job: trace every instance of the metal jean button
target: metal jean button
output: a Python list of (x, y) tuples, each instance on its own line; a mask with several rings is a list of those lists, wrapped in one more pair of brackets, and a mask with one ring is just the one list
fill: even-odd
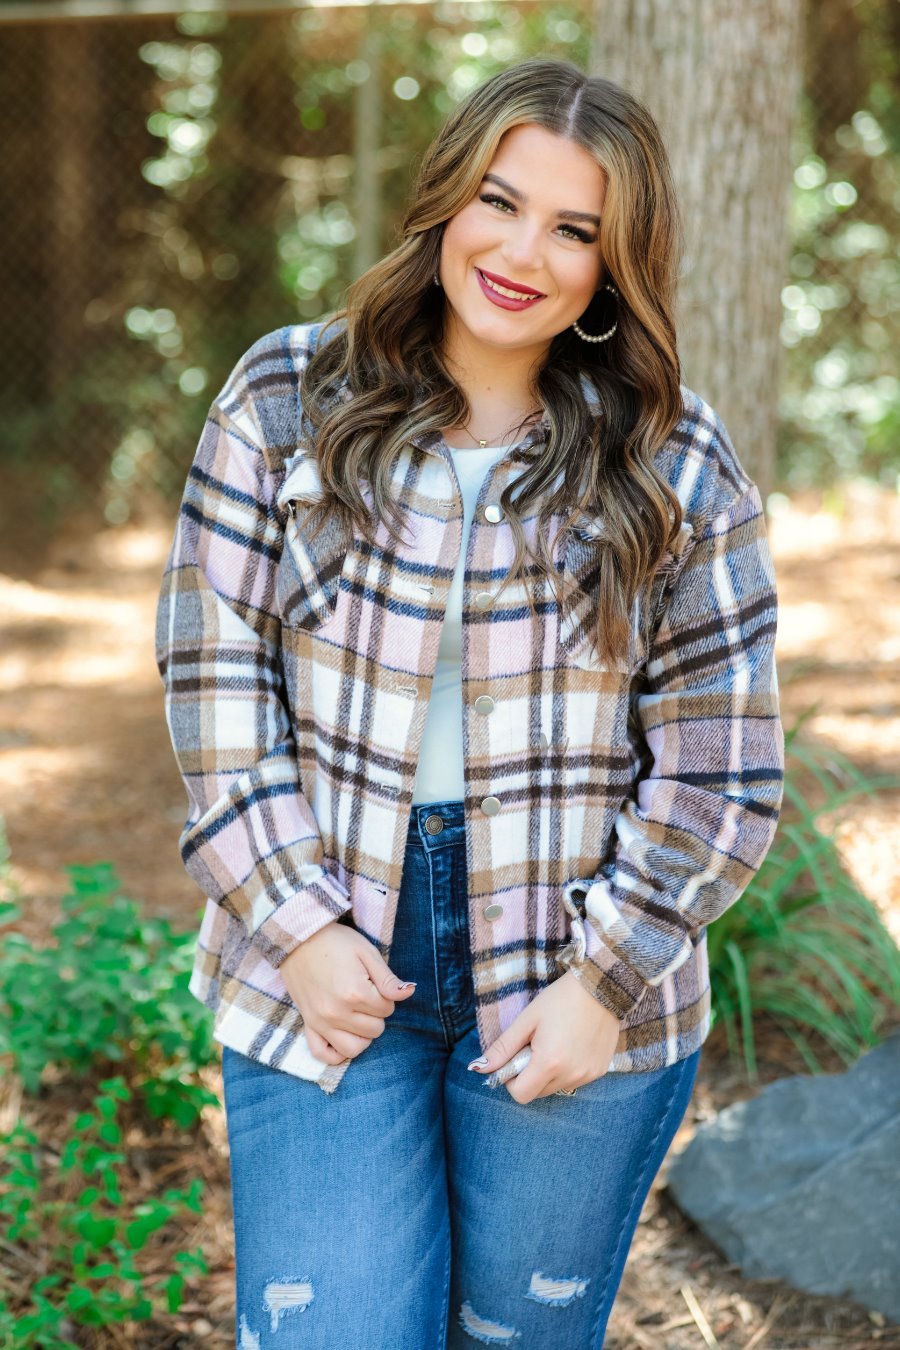
[(425, 819), (424, 826), (427, 833), (434, 835), (440, 833), (444, 827), (444, 823), (439, 814), (432, 813)]

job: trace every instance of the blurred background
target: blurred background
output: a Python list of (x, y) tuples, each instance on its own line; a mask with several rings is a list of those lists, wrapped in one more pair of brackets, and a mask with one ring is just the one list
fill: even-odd
[[(498, 69), (530, 55), (557, 56), (624, 84), (648, 103), (670, 148), (687, 228), (679, 315), (684, 381), (718, 409), (766, 502), (780, 595), (778, 659), (790, 763), (785, 815), (769, 860), (739, 905), (711, 931), (715, 1020), (686, 1129), (785, 1074), (843, 1070), (896, 1024), (900, 927), (900, 250), (900, 8), (886, 0), (760, 0), (747, 4), (447, 0), (443, 3), (171, 6), (164, 0), (0, 0), (0, 179), (3, 417), (0, 433), (0, 811), (3, 889), (0, 959), (0, 1125), (22, 1189), (0, 1216), (0, 1345), (157, 1346), (230, 1343), (228, 1173), (211, 1018), (185, 990), (201, 899), (183, 872), (176, 842), (187, 808), (166, 732), (152, 642), (155, 601), (183, 485), (210, 402), (241, 353), (264, 332), (339, 308), (348, 282), (394, 246), (415, 163), (458, 98)], [(896, 1338), (878, 1310), (746, 1281), (656, 1193), (630, 1260), (607, 1345), (825, 1347)], [(38, 1155), (47, 1151), (84, 1173), (63, 1245), (34, 1214)], [(112, 1206), (126, 1204), (141, 1241), (110, 1256)], [(95, 1103), (94, 1161), (120, 1197), (103, 1199), (75, 1140), (90, 1128)], [(141, 1302), (109, 1288), (146, 1243)], [(656, 1298), (667, 1339), (647, 1338), (639, 1319)], [(44, 1300), (22, 1293), (36, 1271), (51, 1279)], [(129, 1126), (127, 1160), (114, 1161)]]
[[(396, 223), (409, 191), (411, 168), (458, 97), (502, 66), (524, 56), (551, 55), (593, 66), (648, 99), (676, 161), (708, 155), (696, 142), (682, 153), (683, 123), (703, 93), (653, 90), (660, 57), (612, 51), (625, 37), (609, 33), (614, 5), (499, 3), (334, 6), (248, 13), (227, 9), (146, 15), (141, 4), (100, 0), (73, 5), (34, 0), (0, 6), (3, 245), (0, 272), (6, 317), (0, 336), (5, 408), (2, 447), (5, 507), (22, 530), (30, 517), (40, 542), (84, 511), (113, 526), (144, 516), (148, 495), (171, 501), (179, 491), (206, 409), (236, 357), (258, 335), (284, 323), (314, 319), (341, 303), (346, 283), (397, 243)], [(793, 58), (803, 61), (796, 73), (772, 81), (798, 94), (797, 107), (778, 108), (791, 155), (790, 201), (773, 195), (765, 235), (780, 241), (785, 204), (791, 243), (778, 296), (781, 367), (776, 475), (780, 489), (822, 488), (859, 474), (890, 490), (896, 485), (900, 423), (898, 376), (897, 148), (900, 29), (897, 7), (880, 0), (829, 0), (812, 8)], [(766, 166), (739, 164), (727, 139), (713, 148), (700, 202), (707, 213), (721, 182), (737, 193), (752, 191)], [(742, 248), (736, 219), (702, 219), (704, 248)], [(727, 62), (721, 84), (752, 86), (763, 74), (749, 61), (737, 70)], [(760, 100), (747, 97), (736, 145), (757, 133)], [(689, 231), (695, 228), (687, 166), (680, 175)], [(739, 62), (748, 36), (723, 33)], [(732, 384), (746, 379), (746, 365), (728, 371)], [(780, 164), (782, 147), (769, 140), (765, 151)], [(641, 79), (615, 68), (632, 64)]]

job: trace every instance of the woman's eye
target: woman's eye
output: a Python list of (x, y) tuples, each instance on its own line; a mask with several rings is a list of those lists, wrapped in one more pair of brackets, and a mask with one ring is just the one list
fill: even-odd
[[(596, 238), (572, 225), (564, 224), (559, 228), (570, 232), (570, 237), (587, 244), (596, 243)], [(479, 199), (483, 202), (515, 210), (513, 204), (501, 197), (494, 194), (483, 194)]]
[(491, 194), (486, 194), (480, 197), (480, 200), (489, 204), (496, 204), (509, 207), (513, 209), (511, 204), (504, 198)]

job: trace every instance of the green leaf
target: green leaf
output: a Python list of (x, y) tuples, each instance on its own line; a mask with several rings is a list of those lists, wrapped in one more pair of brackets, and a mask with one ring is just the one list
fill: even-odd
[(72, 1312), (82, 1312), (93, 1305), (95, 1297), (94, 1292), (85, 1286), (74, 1283), (68, 1290), (65, 1299), (66, 1305)]
[(106, 1245), (117, 1234), (117, 1220), (108, 1218), (97, 1218), (89, 1214), (84, 1214), (77, 1217), (74, 1223), (75, 1230), (96, 1250)]

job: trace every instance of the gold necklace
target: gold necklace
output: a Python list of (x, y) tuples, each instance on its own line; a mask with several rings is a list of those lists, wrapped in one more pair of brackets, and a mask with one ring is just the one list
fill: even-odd
[[(528, 414), (518, 423), (508, 429), (503, 438), (505, 446), (506, 437), (510, 431), (521, 428), (529, 418), (533, 418), (541, 410), (537, 409)], [(465, 431), (474, 442), (475, 440), (480, 448), (486, 448), (490, 442), (486, 439), (482, 439), (474, 436), (469, 430), (468, 425), (461, 425), (461, 429)]]

